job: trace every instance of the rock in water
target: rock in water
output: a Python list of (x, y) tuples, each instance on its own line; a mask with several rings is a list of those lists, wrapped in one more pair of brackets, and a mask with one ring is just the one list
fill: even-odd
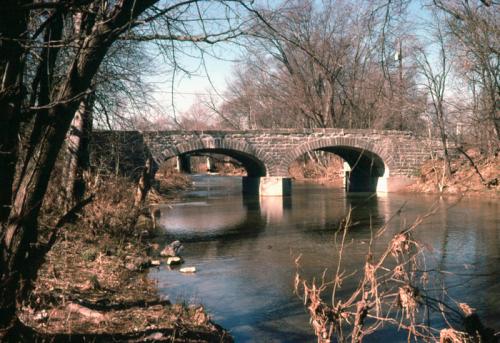
[(165, 247), (160, 253), (161, 256), (166, 257), (173, 256), (177, 256), (183, 249), (183, 247), (180, 241), (176, 240)]
[(167, 265), (176, 265), (181, 263), (182, 261), (180, 257), (176, 256), (171, 256), (173, 257), (168, 257), (167, 260)]
[(183, 267), (185, 268), (181, 268), (178, 270), (182, 273), (194, 273), (196, 272), (196, 268), (194, 267)]
[(170, 244), (174, 250), (176, 254), (176, 255), (180, 253), (184, 248), (180, 241), (176, 240)]
[(167, 245), (160, 253), (161, 256), (163, 257), (176, 256), (175, 250), (169, 245)]

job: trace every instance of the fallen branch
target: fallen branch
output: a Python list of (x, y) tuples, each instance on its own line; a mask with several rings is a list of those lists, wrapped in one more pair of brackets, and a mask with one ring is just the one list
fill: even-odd
[(471, 165), (473, 167), (480, 178), (483, 184), (487, 185), (487, 184), (486, 180), (485, 180), (474, 162), (470, 156), (459, 146), (457, 146), (456, 149), (467, 158)]

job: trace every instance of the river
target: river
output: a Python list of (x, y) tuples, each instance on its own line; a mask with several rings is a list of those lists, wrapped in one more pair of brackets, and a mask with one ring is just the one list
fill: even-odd
[[(301, 267), (307, 277), (320, 276), (326, 267), (330, 272), (335, 268), (338, 255), (333, 236), (343, 218), (353, 208), (353, 223), (347, 238), (353, 244), (347, 245), (343, 267), (346, 271), (358, 268), (363, 263), (372, 228), (377, 229), (391, 218), (388, 229), (373, 249), (382, 249), (393, 235), (435, 205), (439, 207), (437, 213), (425, 220), (416, 230), (416, 237), (427, 245), (429, 264), (451, 273), (440, 274), (449, 291), (450, 296), (475, 308), (485, 324), (500, 330), (500, 232), (499, 203), (494, 199), (475, 197), (440, 197), (433, 195), (392, 193), (384, 195), (346, 194), (342, 189), (309, 183), (294, 183), (291, 198), (273, 197), (242, 197), (241, 192), (241, 178), (229, 177), (193, 175), (194, 189), (185, 193), (177, 203), (162, 207), (161, 224), (170, 239), (180, 239), (186, 247), (182, 254), (186, 266), (195, 266), (198, 273), (187, 275), (165, 267), (151, 270), (150, 274), (157, 282), (161, 292), (172, 301), (203, 304), (215, 322), (228, 329), (238, 342), (315, 342), (307, 314), (301, 300), (293, 294), (294, 260), (301, 253)], [(406, 335), (394, 333), (394, 329), (385, 328), (366, 339), (366, 342), (376, 342), (382, 339), (392, 342), (406, 342)], [(343, 285), (343, 291), (348, 292), (356, 281), (352, 280)]]

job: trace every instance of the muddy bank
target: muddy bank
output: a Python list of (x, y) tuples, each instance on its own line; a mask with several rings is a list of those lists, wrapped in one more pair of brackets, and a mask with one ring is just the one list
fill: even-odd
[(417, 182), (407, 187), (405, 191), (416, 192), (450, 194), (458, 194), (456, 195), (469, 194), (471, 195), (478, 194), (496, 197), (500, 196), (500, 157), (483, 155), (478, 150), (470, 149), (464, 153), (451, 160), (452, 174), (449, 178), (445, 174), (443, 160), (429, 160), (422, 166), (419, 177)]
[[(74, 223), (64, 227), (39, 272), (34, 291), (19, 315), (21, 321), (28, 329), (23, 332), (29, 340), (48, 341), (121, 341), (230, 342), (232, 338), (219, 326), (214, 324), (201, 306), (189, 306), (174, 304), (158, 295), (156, 284), (147, 277), (147, 268), (164, 268), (166, 261), (159, 254), (162, 247), (151, 242), (156, 233), (153, 219), (146, 210), (137, 211), (132, 208), (133, 185), (126, 180), (110, 179), (102, 183), (94, 200)], [(153, 193), (152, 198), (157, 200), (161, 195)], [(181, 189), (186, 185), (177, 185)]]
[[(417, 181), (399, 192), (435, 193), (448, 194), (483, 194), (495, 197), (500, 196), (500, 156), (483, 155), (476, 149), (470, 149), (457, 155), (451, 162), (452, 174), (449, 178), (445, 174), (443, 160), (428, 160), (422, 167), (419, 173)], [(295, 161), (291, 166), (289, 171), (292, 178), (297, 181), (304, 181), (327, 185), (343, 187), (344, 183), (342, 160), (333, 159), (324, 166), (311, 160), (306, 163)]]

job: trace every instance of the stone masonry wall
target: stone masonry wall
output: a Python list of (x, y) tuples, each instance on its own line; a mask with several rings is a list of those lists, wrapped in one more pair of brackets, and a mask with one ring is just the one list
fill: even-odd
[[(224, 131), (161, 131), (141, 132), (144, 146), (159, 164), (166, 159), (185, 153), (198, 150), (212, 150), (216, 149), (221, 152), (230, 150), (251, 156), (265, 165), (268, 176), (287, 176), (290, 163), (308, 151), (329, 147), (342, 146), (371, 152), (379, 156), (388, 168), (391, 176), (398, 175), (413, 176), (425, 160), (431, 157), (431, 150), (439, 149), (439, 141), (417, 138), (411, 132), (367, 130), (327, 129), (278, 129), (274, 130)], [(136, 138), (138, 131), (120, 132), (122, 137), (128, 134)], [(98, 136), (117, 134), (103, 131), (95, 134)], [(136, 146), (135, 151), (141, 151), (142, 147), (138, 150)]]

